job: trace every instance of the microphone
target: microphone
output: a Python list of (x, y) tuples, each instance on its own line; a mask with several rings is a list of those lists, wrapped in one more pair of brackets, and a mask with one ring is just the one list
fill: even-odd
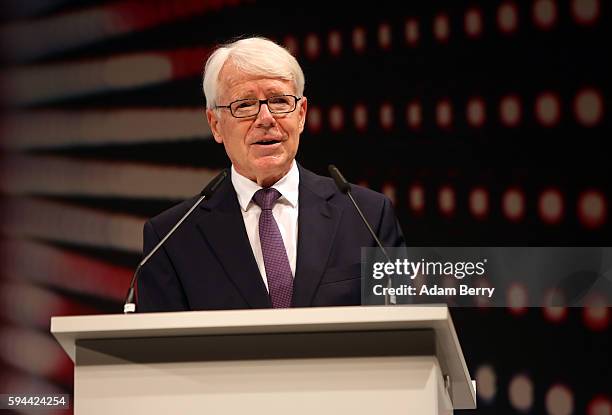
[[(392, 262), (387, 252), (361, 210), (351, 193), (351, 186), (341, 173), (336, 166), (329, 164), (328, 170), (337, 187), (340, 191), (348, 196), (362, 220), (374, 240), (388, 262), (392, 263)], [(385, 305), (396, 304), (396, 300), (395, 295), (390, 296), (386, 292), (385, 299)], [(391, 289), (391, 278), (387, 275), (387, 287)]]
[(204, 199), (210, 199), (227, 176), (228, 174), (227, 169), (225, 169), (212, 179), (200, 193), (200, 197), (182, 217), (158, 243), (151, 251), (151, 252), (142, 259), (138, 265), (133, 275), (124, 305), (124, 314), (133, 313), (136, 311), (136, 305), (134, 301), (135, 291), (135, 286), (141, 269), (183, 222)]

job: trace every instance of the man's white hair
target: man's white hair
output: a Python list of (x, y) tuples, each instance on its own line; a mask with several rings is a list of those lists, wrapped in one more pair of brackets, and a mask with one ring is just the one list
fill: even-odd
[(215, 50), (208, 59), (205, 66), (203, 80), (203, 89), (206, 99), (206, 108), (213, 109), (215, 105), (228, 104), (217, 102), (219, 91), (219, 75), (224, 65), (229, 61), (241, 71), (250, 75), (288, 80), (294, 83), (296, 93), (300, 98), (303, 94), (305, 81), (303, 72), (296, 59), (284, 48), (268, 39), (260, 37), (252, 37), (239, 40), (222, 46)]

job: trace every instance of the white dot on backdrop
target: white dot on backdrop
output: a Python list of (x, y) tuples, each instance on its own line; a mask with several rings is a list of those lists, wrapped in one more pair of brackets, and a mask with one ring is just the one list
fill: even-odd
[(364, 51), (366, 47), (366, 33), (364, 28), (362, 27), (356, 27), (353, 31), (352, 35), (352, 39), (353, 47), (355, 51), (360, 53)]
[(603, 99), (601, 94), (599, 91), (592, 88), (585, 88), (578, 92), (574, 100), (574, 112), (579, 123), (587, 127), (593, 127), (600, 123), (603, 117)]
[(545, 398), (545, 406), (549, 415), (572, 415), (574, 408), (574, 400), (572, 392), (564, 385), (558, 384), (552, 386), (547, 392)]
[(485, 104), (483, 99), (479, 97), (473, 97), (468, 100), (467, 107), (467, 119), (469, 124), (474, 127), (482, 127), (485, 121), (486, 115)]
[(342, 39), (339, 31), (335, 30), (329, 33), (328, 38), (328, 47), (330, 51), (331, 54), (335, 56), (339, 55), (341, 53), (342, 45)]
[(533, 383), (529, 377), (523, 374), (521, 374), (513, 377), (509, 384), (508, 394), (511, 405), (516, 409), (523, 412), (529, 411), (533, 405), (534, 399), (534, 390)]
[(543, 311), (544, 315), (547, 320), (552, 322), (557, 323), (565, 319), (567, 315), (567, 307), (565, 306), (566, 302), (563, 294), (561, 290), (555, 288), (547, 291), (544, 297), (543, 306), (544, 304)]
[(559, 190), (555, 189), (547, 189), (541, 193), (538, 202), (538, 208), (541, 219), (548, 224), (556, 224), (560, 222), (564, 213), (563, 200), (562, 196)]
[(315, 106), (309, 106), (308, 111), (307, 121), (308, 127), (311, 132), (316, 133), (320, 131), (322, 123), (322, 116), (321, 112), (319, 108)]
[(284, 42), (283, 42), (286, 48), (293, 56), (297, 56), (299, 52), (299, 45), (297, 39), (293, 36), (290, 35), (285, 37)]
[(331, 107), (329, 114), (329, 120), (332, 130), (337, 131), (341, 130), (344, 126), (344, 116), (342, 108), (338, 104)]
[(455, 210), (455, 192), (451, 187), (447, 186), (443, 186), (439, 191), (438, 196), (438, 202), (440, 211), (445, 215), (449, 216), (453, 214)]
[(391, 183), (387, 182), (383, 184), (382, 189), (381, 189), (383, 194), (390, 199), (393, 205), (397, 204), (396, 203), (396, 186)]
[(514, 221), (518, 221), (522, 219), (524, 215), (525, 206), (525, 199), (523, 194), (520, 190), (516, 189), (508, 189), (504, 194), (502, 200), (502, 208), (505, 215), (509, 220)]
[(489, 211), (489, 202), (488, 193), (485, 189), (481, 188), (475, 188), (470, 192), (469, 199), (469, 204), (471, 213), (477, 218), (483, 218), (487, 216)]
[[(444, 288), (453, 288), (458, 289), (458, 280), (455, 278), (445, 278), (441, 280), (441, 287)], [(455, 302), (454, 296), (449, 293), (451, 292), (445, 290), (446, 294), (444, 294), (444, 297), (449, 300), (444, 301), (449, 305), (453, 304), (454, 300)]]
[(497, 23), (501, 32), (508, 34), (513, 33), (517, 30), (518, 24), (518, 12), (516, 4), (514, 2), (506, 1), (499, 6), (497, 13)]
[(515, 315), (520, 315), (524, 314), (527, 310), (528, 303), (529, 299), (528, 296), (528, 292), (526, 288), (523, 284), (517, 283), (511, 283), (507, 291), (507, 302), (510, 312)]
[(592, 294), (584, 300), (585, 306), (583, 309), (583, 319), (586, 326), (593, 331), (603, 331), (607, 329), (609, 325), (610, 315), (610, 305), (602, 295), (598, 293)]
[(452, 117), (452, 105), (448, 99), (443, 99), (437, 103), (436, 108), (436, 117), (437, 123), (440, 128), (450, 128), (453, 120)]
[(418, 21), (414, 18), (408, 18), (405, 24), (405, 35), (406, 41), (409, 45), (414, 46), (418, 43), (420, 35), (419, 32), (419, 26)]
[(319, 39), (316, 34), (312, 33), (307, 35), (305, 42), (305, 51), (308, 58), (313, 59), (318, 58), (320, 51)]
[(394, 121), (393, 106), (389, 103), (384, 103), (380, 109), (380, 120), (381, 126), (386, 130), (390, 130), (393, 126)]
[(542, 29), (547, 30), (551, 28), (555, 25), (557, 17), (557, 8), (556, 4), (554, 0), (536, 0), (533, 4), (533, 18), (536, 25)]
[(450, 35), (450, 23), (449, 18), (447, 14), (442, 13), (435, 16), (434, 21), (433, 29), (434, 31), (434, 35), (437, 40), (441, 42), (446, 42)]
[[(477, 307), (482, 308), (486, 308), (491, 307), (491, 299), (486, 296), (476, 296), (472, 299), (474, 299), (474, 303)], [(487, 279), (478, 279), (474, 284), (476, 288), (493, 288)]]
[(607, 204), (603, 193), (597, 190), (587, 190), (579, 195), (578, 202), (578, 217), (583, 226), (590, 228), (597, 228), (605, 223), (607, 212)]
[(597, 396), (592, 399), (587, 408), (587, 415), (612, 415), (612, 403), (609, 397), (603, 396)]
[(482, 33), (483, 28), (482, 27), (482, 12), (477, 8), (471, 8), (466, 11), (464, 18), (464, 25), (466, 34), (470, 37), (474, 38), (479, 37)]
[(585, 25), (590, 25), (594, 23), (598, 18), (600, 13), (600, 7), (599, 0), (573, 0), (571, 6), (571, 11), (574, 18), (577, 23)]
[(541, 125), (548, 127), (556, 126), (560, 119), (560, 101), (557, 95), (551, 92), (542, 92), (536, 99), (535, 107), (536, 117)]
[(508, 127), (515, 127), (519, 124), (521, 120), (522, 114), (521, 102), (518, 96), (514, 95), (507, 95), (501, 99), (500, 104), (500, 117), (502, 124)]
[(364, 104), (359, 104), (355, 106), (354, 113), (354, 121), (356, 129), (361, 130), (365, 130), (367, 127), (368, 118), (367, 109)]
[(392, 37), (391, 26), (387, 23), (380, 23), (378, 30), (378, 38), (379, 46), (383, 49), (388, 49), (391, 47)]
[(417, 213), (423, 213), (425, 206), (425, 199), (424, 190), (421, 184), (415, 184), (410, 187), (409, 194), (409, 204), (412, 210)]
[(408, 124), (411, 128), (416, 129), (420, 127), (422, 122), (422, 110), (420, 102), (416, 101), (411, 101), (408, 105), (406, 109), (406, 119)]

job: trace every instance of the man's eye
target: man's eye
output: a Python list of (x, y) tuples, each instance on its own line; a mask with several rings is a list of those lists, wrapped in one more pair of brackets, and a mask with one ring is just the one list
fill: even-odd
[(271, 104), (284, 105), (290, 104), (289, 103), (289, 98), (285, 97), (272, 97), (274, 98), (270, 98), (269, 101)]
[(236, 108), (239, 109), (244, 109), (252, 107), (255, 105), (254, 101), (247, 101), (245, 102), (241, 102), (236, 105)]

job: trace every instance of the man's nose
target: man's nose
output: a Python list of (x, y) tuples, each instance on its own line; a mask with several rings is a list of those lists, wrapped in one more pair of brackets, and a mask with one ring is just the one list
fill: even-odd
[(257, 119), (258, 125), (265, 126), (267, 126), (275, 124), (276, 120), (273, 115), (270, 111), (268, 106), (267, 103), (262, 103), (260, 109)]

